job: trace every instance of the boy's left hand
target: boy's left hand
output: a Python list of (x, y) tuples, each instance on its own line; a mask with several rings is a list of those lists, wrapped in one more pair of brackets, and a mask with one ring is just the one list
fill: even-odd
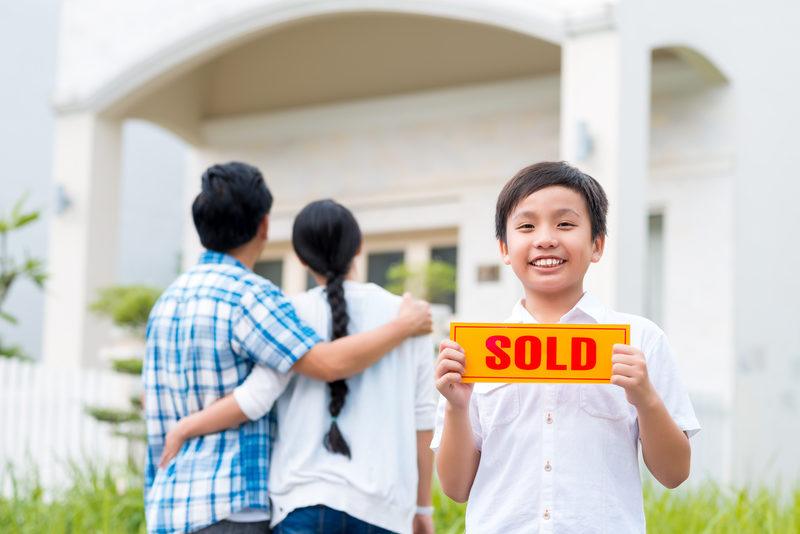
[(649, 405), (653, 400), (658, 398), (655, 389), (649, 380), (645, 357), (640, 350), (632, 346), (624, 344), (614, 344), (612, 352), (612, 370), (611, 383), (622, 387), (625, 391), (628, 402), (638, 408)]

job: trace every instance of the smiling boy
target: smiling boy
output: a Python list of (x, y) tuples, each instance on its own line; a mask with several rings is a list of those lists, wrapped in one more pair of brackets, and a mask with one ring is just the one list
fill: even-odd
[(501, 256), (523, 285), (525, 297), (516, 304), (506, 323), (607, 323), (631, 325), (631, 345), (614, 345), (611, 384), (462, 384), (465, 358), (462, 347), (450, 340), (442, 341), (435, 374), (437, 387), (442, 397), (432, 448), (437, 451), (437, 469), (443, 491), (455, 501), (467, 501), (466, 531), (483, 533), (576, 532), (645, 532), (638, 454), (639, 441), (648, 470), (666, 487), (675, 488), (688, 478), (690, 462), (689, 437), (700, 429), (693, 408), (678, 374), (665, 334), (646, 318), (613, 311), (583, 289), (584, 277), (591, 263), (601, 261), (606, 235), (607, 198), (598, 181), (563, 162), (543, 162), (521, 169), (504, 187), (497, 200), (496, 230)]

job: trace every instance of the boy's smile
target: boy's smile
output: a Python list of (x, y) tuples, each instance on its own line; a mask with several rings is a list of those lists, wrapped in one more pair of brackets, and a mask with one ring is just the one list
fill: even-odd
[(583, 292), (583, 279), (590, 263), (599, 261), (603, 250), (604, 236), (592, 239), (591, 221), (586, 202), (581, 194), (563, 186), (549, 186), (534, 192), (519, 203), (511, 213), (506, 224), (506, 243), (500, 242), (500, 249), (504, 262), (511, 267), (524, 286), (527, 301), (536, 300), (543, 297), (549, 300), (571, 302), (570, 306), (579, 300)]

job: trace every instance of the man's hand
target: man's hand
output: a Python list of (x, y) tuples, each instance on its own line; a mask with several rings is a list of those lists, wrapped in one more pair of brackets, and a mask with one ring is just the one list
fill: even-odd
[(473, 388), (473, 383), (466, 384), (461, 382), (465, 369), (465, 355), (462, 347), (452, 340), (446, 339), (440, 343), (440, 351), (435, 370), (435, 383), (438, 390), (448, 401), (451, 407), (461, 409), (467, 409)]
[(414, 517), (412, 526), (413, 530), (413, 534), (434, 534), (435, 530), (432, 516), (420, 514), (416, 514)]
[(406, 324), (409, 336), (417, 336), (431, 333), (433, 328), (431, 312), (429, 303), (421, 300), (417, 300), (412, 297), (410, 293), (405, 293), (396, 318)]
[(169, 463), (179, 452), (187, 438), (184, 427), (181, 423), (186, 419), (182, 419), (167, 433), (164, 446), (161, 457), (158, 464), (159, 468), (166, 468)]
[(638, 409), (651, 405), (659, 400), (658, 394), (649, 379), (644, 354), (638, 349), (629, 345), (621, 344), (614, 344), (612, 352), (612, 370), (611, 383), (622, 387), (625, 391), (628, 402)]

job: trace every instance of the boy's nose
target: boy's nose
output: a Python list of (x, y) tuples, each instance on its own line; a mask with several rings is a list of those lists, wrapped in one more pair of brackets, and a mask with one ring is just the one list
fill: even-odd
[(539, 235), (534, 240), (534, 246), (537, 248), (555, 248), (558, 244), (557, 240), (553, 236), (549, 235)]

